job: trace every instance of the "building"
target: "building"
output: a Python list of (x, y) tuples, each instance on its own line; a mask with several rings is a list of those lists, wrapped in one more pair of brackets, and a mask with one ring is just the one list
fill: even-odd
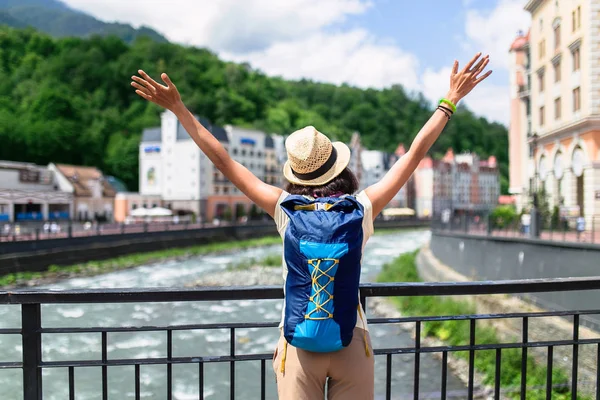
[(433, 167), (434, 161), (428, 156), (421, 160), (413, 175), (414, 179), (415, 197), (415, 209), (416, 215), (420, 218), (430, 218), (432, 215), (433, 206), (434, 172)]
[(49, 164), (48, 169), (52, 171), (61, 190), (65, 192), (73, 193), (74, 209), (73, 220), (84, 221), (88, 221), (93, 220), (102, 222), (113, 221), (115, 195), (116, 197), (116, 191), (105, 177), (101, 171), (94, 167), (77, 166), (60, 164)]
[(600, 214), (600, 74), (595, 66), (600, 64), (600, 0), (583, 0), (563, 1), (531, 0), (526, 3), (525, 9), (531, 13), (532, 21), (528, 36), (519, 36), (511, 48), (511, 59), (513, 64), (510, 147), (511, 192), (518, 196), (517, 203), (520, 208), (529, 204), (528, 194), (544, 189), (547, 194), (550, 205), (577, 208), (586, 219), (587, 227), (591, 224), (593, 215)]
[(28, 163), (5, 161), (0, 161), (0, 222), (18, 222), (52, 220), (69, 220), (73, 214), (73, 192), (62, 189), (55, 173), (47, 167)]
[(441, 160), (433, 160), (427, 157), (421, 161), (414, 175), (416, 196), (416, 214), (420, 217), (438, 217), (445, 210), (450, 210), (451, 214), (486, 215), (497, 205), (500, 192), (499, 173), (496, 158), (492, 156), (482, 162), (477, 155), (470, 153), (455, 155), (450, 148)]
[(163, 202), (160, 195), (142, 195), (138, 193), (124, 192), (118, 192), (115, 197), (114, 208), (114, 218), (115, 222), (123, 223), (127, 221), (127, 217), (130, 216), (132, 211), (138, 208), (146, 208), (163, 207)]
[[(253, 212), (252, 202), (225, 178), (193, 141), (173, 113), (167, 111), (162, 114), (160, 127), (144, 130), (140, 147), (140, 189), (141, 199), (154, 200), (158, 195), (162, 200), (162, 206), (181, 213), (193, 213), (205, 221), (215, 218), (239, 217)], [(278, 186), (282, 185), (281, 176), (281, 160), (277, 150), (284, 143), (281, 138), (267, 135), (263, 132), (228, 125), (224, 127), (218, 126), (203, 118), (197, 117), (202, 124), (224, 147), (234, 159), (246, 167), (262, 180)]]

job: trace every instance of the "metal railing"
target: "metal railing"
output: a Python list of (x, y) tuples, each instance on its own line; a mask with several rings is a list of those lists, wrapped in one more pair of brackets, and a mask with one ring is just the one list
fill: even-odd
[[(0, 305), (19, 305), (21, 309), (21, 327), (0, 329), (0, 335), (22, 335), (22, 361), (0, 361), (0, 369), (23, 369), (23, 400), (42, 400), (42, 370), (62, 368), (67, 370), (69, 398), (75, 399), (75, 369), (95, 367), (101, 368), (101, 398), (105, 400), (109, 397), (108, 369), (112, 367), (133, 366), (134, 373), (135, 398), (140, 400), (143, 383), (140, 378), (140, 365), (164, 365), (166, 369), (167, 390), (164, 399), (173, 400), (173, 366), (182, 364), (197, 365), (199, 398), (204, 399), (205, 376), (204, 367), (209, 363), (229, 363), (230, 398), (235, 399), (236, 362), (260, 362), (260, 391), (254, 398), (266, 399), (266, 362), (273, 354), (239, 354), (236, 350), (236, 330), (254, 328), (277, 328), (278, 322), (192, 324), (188, 325), (107, 327), (46, 327), (42, 325), (42, 305), (55, 304), (195, 302), (234, 300), (262, 300), (283, 298), (282, 287), (234, 287), (229, 288), (105, 290), (83, 290), (51, 291), (35, 290), (0, 292)], [(579, 345), (595, 345), (600, 355), (600, 338), (580, 338), (580, 318), (592, 314), (600, 314), (600, 310), (583, 310), (528, 313), (438, 316), (395, 318), (370, 318), (368, 324), (413, 324), (415, 332), (414, 346), (404, 347), (378, 348), (374, 350), (375, 357), (385, 358), (385, 399), (392, 399), (393, 357), (403, 355), (414, 355), (414, 399), (419, 399), (421, 355), (433, 353), (441, 354), (442, 364), (439, 398), (446, 399), (449, 395), (447, 387), (449, 353), (468, 352), (468, 379), (466, 393), (462, 398), (474, 399), (475, 393), (475, 356), (480, 351), (495, 351), (495, 369), (493, 381), (493, 398), (500, 399), (503, 394), (500, 383), (503, 350), (521, 349), (520, 397), (524, 400), (527, 392), (528, 350), (534, 348), (548, 348), (546, 391), (549, 399), (553, 389), (553, 350), (558, 347), (567, 346), (572, 349), (571, 378), (569, 388), (572, 400), (578, 397)], [(442, 283), (364, 284), (360, 288), (361, 301), (366, 308), (367, 298), (397, 296), (453, 296), (547, 292), (558, 292), (600, 289), (600, 277), (544, 280)], [(101, 336), (101, 355), (98, 359), (51, 361), (43, 360), (42, 336), (58, 334), (97, 334)], [(166, 332), (166, 357), (129, 358), (113, 359), (108, 356), (109, 335), (123, 332)], [(229, 331), (229, 353), (216, 356), (207, 356), (208, 349), (202, 348), (197, 353), (179, 357), (173, 356), (173, 333), (179, 331), (225, 329)], [(469, 321), (469, 344), (453, 346), (427, 346), (422, 339), (423, 325), (432, 321), (457, 321)], [(507, 343), (479, 344), (476, 329), (478, 321), (504, 319), (521, 319), (521, 341)], [(529, 334), (529, 324), (532, 319), (550, 316), (572, 318), (572, 337), (567, 340), (531, 341)], [(597, 385), (596, 398), (600, 395), (600, 385)]]
[[(95, 224), (86, 229), (83, 223), (67, 222), (59, 224), (60, 229), (53, 232), (46, 232), (41, 224), (20, 225), (19, 231), (15, 231), (15, 224), (11, 225), (9, 230), (4, 231), (0, 222), (0, 243), (5, 242), (32, 241), (50, 239), (61, 239), (79, 237), (87, 237), (111, 235), (121, 235), (139, 233), (193, 230), (223, 226), (262, 226), (274, 223), (269, 216), (261, 216), (255, 219), (250, 219), (245, 222), (221, 220), (212, 222), (202, 222), (180, 221), (176, 223), (171, 220), (159, 222), (138, 222), (129, 224), (119, 223), (109, 223)], [(409, 225), (414, 222), (420, 226), (429, 224), (430, 220), (413, 217), (404, 217), (396, 220), (385, 221), (381, 218), (375, 221), (376, 225), (392, 225), (396, 223)]]
[[(489, 217), (481, 217), (477, 219), (470, 216), (460, 216), (452, 219), (446, 222), (436, 219), (432, 221), (432, 229), (469, 234), (493, 236), (498, 237), (521, 238), (533, 238), (530, 233), (531, 227), (524, 227), (519, 220), (508, 222), (499, 223), (495, 222)], [(542, 222), (539, 237), (534, 239), (565, 242), (596, 244), (600, 244), (600, 215), (595, 215), (590, 217), (591, 223), (586, 224), (584, 231), (577, 231), (575, 220), (563, 221), (557, 224), (553, 224), (548, 222)]]

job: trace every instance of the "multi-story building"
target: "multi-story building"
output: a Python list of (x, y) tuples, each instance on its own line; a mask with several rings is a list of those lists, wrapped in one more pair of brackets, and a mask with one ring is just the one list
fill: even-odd
[(69, 220), (73, 214), (73, 191), (61, 190), (56, 174), (47, 167), (28, 163), (8, 161), (0, 161), (0, 222), (17, 222), (51, 220)]
[(529, 203), (527, 194), (544, 188), (551, 206), (576, 207), (590, 225), (593, 214), (600, 214), (600, 73), (597, 67), (600, 62), (600, 0), (579, 0), (565, 1), (529, 0), (524, 8), (531, 13), (532, 20), (529, 35), (518, 37), (511, 48), (513, 69), (511, 79), (511, 123), (510, 142), (511, 192), (517, 195), (517, 204), (520, 208)]
[(432, 160), (428, 157), (422, 160), (415, 173), (416, 209), (418, 217), (437, 217), (445, 210), (449, 210), (453, 214), (461, 214), (484, 215), (491, 211), (498, 203), (499, 189), (499, 173), (495, 157), (492, 156), (482, 162), (477, 155), (469, 153), (456, 155), (449, 149), (442, 160)]
[(94, 167), (77, 166), (60, 164), (50, 164), (48, 167), (55, 175), (58, 185), (62, 191), (73, 193), (74, 197), (74, 213), (72, 216), (72, 220), (85, 221), (95, 220), (104, 222), (113, 220), (116, 191), (105, 177), (101, 171)]
[[(248, 198), (229, 182), (192, 140), (174, 114), (168, 111), (162, 114), (161, 127), (145, 129), (140, 146), (140, 194), (147, 196), (158, 196), (162, 198), (163, 205), (176, 211), (192, 212), (205, 221), (218, 217), (222, 218), (229, 214), (234, 216), (248, 215), (251, 211), (252, 204)], [(276, 185), (281, 185), (281, 164), (275, 150), (277, 144), (283, 142), (279, 138), (271, 137), (262, 132), (231, 126), (220, 127), (205, 119), (197, 117), (204, 127), (208, 129), (230, 154), (232, 158), (245, 166), (259, 178)]]
[(413, 175), (414, 179), (415, 193), (415, 211), (417, 216), (421, 218), (428, 218), (432, 216), (434, 192), (433, 194), (434, 185), (433, 160), (428, 156), (421, 160)]

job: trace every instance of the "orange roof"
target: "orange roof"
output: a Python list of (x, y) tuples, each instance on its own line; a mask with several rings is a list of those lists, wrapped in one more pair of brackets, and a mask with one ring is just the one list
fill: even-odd
[(92, 197), (92, 192), (90, 186), (91, 181), (100, 181), (103, 189), (103, 197), (116, 197), (116, 192), (112, 186), (105, 180), (101, 171), (94, 167), (74, 166), (70, 165), (58, 164), (56, 166), (63, 176), (64, 175), (74, 187), (75, 191), (75, 196), (82, 197)]

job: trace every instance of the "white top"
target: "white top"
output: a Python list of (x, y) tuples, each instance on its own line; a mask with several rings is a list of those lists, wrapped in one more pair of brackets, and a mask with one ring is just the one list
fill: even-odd
[[(364, 214), (362, 226), (363, 232), (363, 238), (362, 249), (364, 252), (364, 248), (368, 240), (372, 235), (374, 231), (373, 221), (372, 204), (370, 200), (364, 191), (362, 191), (357, 195), (355, 196), (357, 200), (364, 208)], [(289, 222), (289, 218), (285, 212), (281, 209), (280, 205), (290, 194), (284, 191), (283, 191), (277, 203), (274, 214), (274, 218), (279, 234), (283, 239)], [(359, 301), (360, 313), (357, 309), (357, 320), (356, 327), (367, 330), (366, 317), (363, 309)], [(282, 263), (283, 269), (282, 273), (284, 282), (284, 291), (288, 271), (284, 256), (282, 254)], [(282, 313), (282, 319), (279, 327), (282, 329), (285, 310), (285, 300), (284, 303)]]

